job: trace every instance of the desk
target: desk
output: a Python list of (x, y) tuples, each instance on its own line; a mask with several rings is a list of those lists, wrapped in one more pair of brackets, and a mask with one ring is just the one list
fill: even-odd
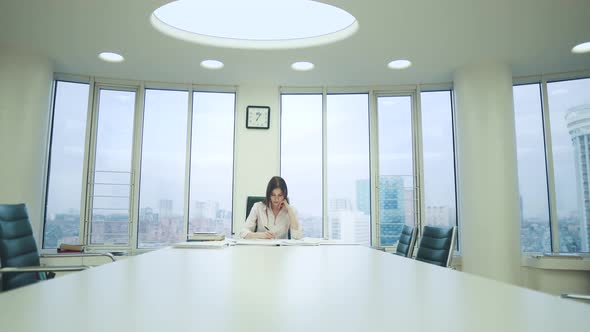
[(462, 332), (497, 331), (588, 331), (590, 327), (590, 305), (584, 304), (505, 284), (460, 272), (434, 266), (359, 246), (271, 247), (237, 246), (224, 249), (182, 249), (166, 248), (9, 292), (0, 294), (0, 325), (3, 331), (58, 331), (62, 332), (103, 331), (232, 331), (445, 331)]

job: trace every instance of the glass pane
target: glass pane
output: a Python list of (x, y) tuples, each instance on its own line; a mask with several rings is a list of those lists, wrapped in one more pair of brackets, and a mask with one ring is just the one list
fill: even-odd
[(81, 214), (80, 209), (82, 196), (84, 151), (89, 89), (89, 84), (83, 84), (58, 81), (56, 85), (51, 143), (49, 172), (43, 246), (45, 248), (55, 248), (61, 243), (80, 243), (79, 235)]
[(303, 226), (306, 237), (323, 237), (322, 219), (322, 95), (318, 94), (311, 95), (281, 95), (281, 175), (287, 183), (289, 191), (289, 198), (298, 213), (298, 217)]
[(518, 170), (521, 217), (521, 250), (525, 252), (551, 252), (551, 239), (545, 155), (544, 136), (540, 84), (519, 85), (513, 88)]
[(368, 94), (352, 94), (350, 95), (327, 95), (327, 185), (329, 236), (333, 239), (339, 239), (366, 245), (370, 245), (371, 226), (370, 211), (369, 131), (368, 106)]
[[(100, 188), (106, 195), (93, 196), (92, 203), (91, 230), (91, 244), (128, 244), (129, 234), (129, 213), (132, 151), (135, 99), (136, 91), (124, 91), (100, 89), (99, 94), (99, 100), (94, 177), (94, 182), (100, 184)], [(108, 191), (120, 193), (126, 192), (126, 195), (109, 195)], [(96, 191), (92, 194), (96, 195)]]
[(391, 246), (396, 244), (404, 224), (414, 225), (414, 202), (412, 124), (412, 101), (410, 96), (391, 96), (389, 97), (378, 97), (378, 117), (379, 171), (379, 227), (380, 241), (379, 246)]
[(217, 93), (195, 92), (193, 96), (193, 114), (190, 189), (189, 224), (189, 232), (202, 231), (213, 231), (225, 233), (227, 237), (231, 236), (233, 172), (235, 93)]
[(146, 90), (145, 97), (141, 167), (138, 237), (138, 248), (154, 248), (186, 240), (184, 225), (184, 201), (187, 125), (188, 99), (188, 91)]
[(421, 92), (422, 143), (423, 153), (424, 177), (425, 221), (427, 225), (452, 227), (457, 225), (456, 212), (453, 134), (451, 91), (439, 91), (435, 92)]
[(559, 227), (558, 231), (560, 252), (589, 252), (590, 231), (589, 233), (590, 213), (589, 162), (590, 146), (590, 79), (574, 80), (548, 83), (548, 104), (550, 112), (550, 119), (556, 198), (556, 207)]

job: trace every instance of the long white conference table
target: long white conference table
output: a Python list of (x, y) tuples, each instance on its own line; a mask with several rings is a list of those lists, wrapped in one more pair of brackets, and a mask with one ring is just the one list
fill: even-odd
[(77, 332), (82, 331), (300, 331), (443, 331), (464, 332), (487, 331), (569, 331), (590, 331), (590, 305), (580, 303), (396, 256), (364, 247), (332, 245), (328, 246), (284, 247), (234, 246), (223, 249), (188, 249), (166, 248), (0, 294), (0, 330), (8, 332), (33, 331)]

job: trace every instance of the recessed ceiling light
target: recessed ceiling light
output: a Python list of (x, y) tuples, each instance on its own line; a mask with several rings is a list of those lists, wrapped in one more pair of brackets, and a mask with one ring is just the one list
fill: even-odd
[(201, 66), (208, 69), (220, 69), (224, 67), (224, 65), (221, 61), (215, 60), (205, 60), (201, 62)]
[(321, 45), (345, 39), (355, 33), (359, 26), (356, 18), (344, 10), (322, 2), (305, 0), (278, 1), (274, 0), (179, 0), (170, 1), (153, 12), (150, 18), (151, 24), (161, 32), (175, 38), (212, 46), (251, 49), (288, 49)]
[(410, 67), (412, 64), (409, 60), (401, 59), (400, 60), (396, 60), (389, 62), (388, 67), (392, 69), (404, 69)]
[(582, 53), (586, 53), (590, 52), (590, 42), (587, 42), (579, 44), (572, 48), (572, 53), (576, 53), (578, 54)]
[(300, 61), (302, 62), (296, 62), (291, 65), (291, 67), (293, 70), (300, 71), (308, 71), (313, 69), (314, 68), (314, 64), (310, 62)]
[(103, 52), (98, 55), (98, 57), (102, 60), (108, 62), (121, 62), (125, 60), (124, 57), (119, 54), (111, 52)]

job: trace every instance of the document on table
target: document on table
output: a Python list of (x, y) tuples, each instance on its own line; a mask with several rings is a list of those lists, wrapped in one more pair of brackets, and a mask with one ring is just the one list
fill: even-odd
[(226, 248), (229, 244), (230, 246), (230, 241), (225, 240), (223, 241), (193, 241), (183, 242), (177, 243), (172, 246), (174, 248), (178, 248), (199, 249), (219, 249)]

